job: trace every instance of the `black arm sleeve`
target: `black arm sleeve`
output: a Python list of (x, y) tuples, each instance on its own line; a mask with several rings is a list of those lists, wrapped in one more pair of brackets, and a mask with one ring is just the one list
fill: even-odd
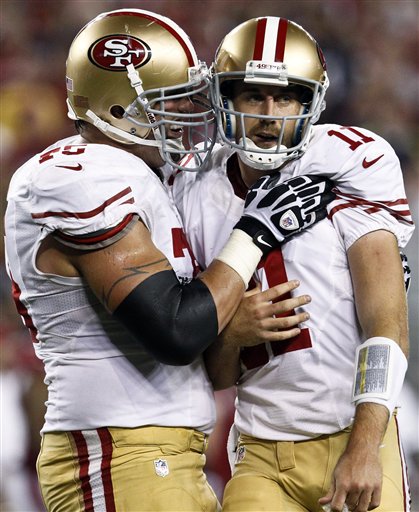
[(216, 339), (218, 332), (217, 310), (212, 296), (206, 285), (199, 278), (185, 285), (180, 284), (174, 272), (167, 270), (153, 275), (138, 285), (121, 303), (113, 313), (131, 332), (157, 360), (165, 364), (178, 366), (190, 364)]

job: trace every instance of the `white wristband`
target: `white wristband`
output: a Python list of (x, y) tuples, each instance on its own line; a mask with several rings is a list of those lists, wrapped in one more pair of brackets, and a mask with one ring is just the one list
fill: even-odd
[(356, 365), (355, 370), (352, 401), (357, 405), (364, 402), (374, 402), (385, 406), (389, 410), (390, 418), (397, 403), (397, 401), (402, 388), (407, 367), (407, 359), (400, 347), (397, 343), (390, 339), (385, 337), (374, 337), (367, 340), (357, 347), (356, 358)]
[(254, 243), (251, 237), (246, 233), (239, 229), (234, 229), (229, 239), (216, 259), (225, 263), (238, 273), (244, 282), (246, 288), (262, 256), (262, 252)]

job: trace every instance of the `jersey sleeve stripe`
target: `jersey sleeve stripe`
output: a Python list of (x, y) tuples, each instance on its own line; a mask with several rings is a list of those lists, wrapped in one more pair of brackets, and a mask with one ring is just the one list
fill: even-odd
[[(106, 207), (117, 201), (125, 196), (129, 195), (132, 191), (131, 187), (127, 187), (118, 193), (108, 199), (96, 208), (89, 211), (83, 212), (58, 212), (51, 211), (36, 213), (32, 213), (31, 215), (33, 219), (38, 219), (50, 217), (74, 218), (87, 219), (95, 216), (104, 211)], [(133, 202), (132, 197), (125, 202)]]
[(408, 202), (406, 198), (401, 198), (391, 201), (389, 201), (381, 200), (377, 202), (371, 202), (359, 197), (348, 194), (343, 193), (337, 189), (335, 189), (337, 194), (337, 197), (342, 199), (346, 199), (352, 202), (366, 203), (373, 204), (383, 204), (390, 207), (391, 206), (396, 206), (402, 204), (408, 205)]
[(408, 206), (408, 201), (404, 198), (391, 201), (385, 201), (373, 202), (358, 198), (354, 196), (344, 195), (340, 193), (337, 193), (338, 200), (340, 203), (333, 207), (327, 216), (330, 219), (338, 212), (344, 209), (351, 208), (362, 208), (366, 213), (371, 214), (383, 210), (389, 212), (392, 216), (409, 224), (413, 224), (411, 213)]
[(75, 236), (69, 235), (59, 231), (54, 231), (54, 237), (55, 237), (63, 241), (71, 242), (72, 245), (88, 245), (97, 244), (106, 240), (113, 238), (118, 234), (124, 230), (132, 221), (137, 216), (133, 214), (129, 214), (119, 223), (111, 228), (102, 230), (84, 235)]

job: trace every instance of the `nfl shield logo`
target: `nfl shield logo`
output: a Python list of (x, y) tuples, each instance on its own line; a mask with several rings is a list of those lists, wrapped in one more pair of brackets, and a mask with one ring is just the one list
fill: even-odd
[(289, 230), (293, 230), (298, 228), (299, 227), (299, 223), (294, 213), (291, 209), (289, 209), (281, 216), (280, 221), (280, 226), (282, 229)]
[(169, 469), (167, 461), (163, 459), (157, 459), (159, 460), (154, 460), (155, 471), (157, 476), (164, 477), (168, 475), (169, 473)]
[(243, 444), (242, 446), (239, 446), (236, 453), (236, 459), (235, 463), (238, 464), (243, 461), (246, 453), (246, 448)]

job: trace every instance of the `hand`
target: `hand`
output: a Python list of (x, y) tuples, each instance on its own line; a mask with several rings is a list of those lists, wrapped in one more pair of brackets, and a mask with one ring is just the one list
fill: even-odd
[(240, 349), (244, 346), (258, 345), (265, 342), (284, 341), (299, 334), (298, 324), (310, 318), (308, 313), (295, 314), (285, 317), (276, 318), (273, 316), (283, 314), (310, 302), (311, 298), (307, 295), (281, 300), (280, 297), (298, 287), (299, 283), (294, 280), (276, 286), (262, 292), (258, 286), (245, 294), (235, 315), (216, 341), (207, 350), (205, 354), (205, 361), (208, 375), (215, 390), (225, 389), (236, 384), (240, 376)]
[(242, 230), (252, 237), (253, 241), (265, 254), (288, 238), (326, 217), (326, 205), (334, 199), (335, 195), (332, 191), (333, 185), (329, 179), (318, 176), (300, 176), (292, 178), (282, 183), (278, 183), (280, 179), (280, 172), (260, 178), (249, 191), (246, 197), (245, 207), (243, 215), (234, 228)]
[(280, 297), (299, 287), (299, 282), (294, 280), (273, 287), (262, 292), (259, 285), (245, 294), (233, 318), (224, 330), (221, 336), (224, 343), (234, 346), (252, 346), (267, 342), (283, 341), (298, 335), (300, 331), (298, 324), (308, 320), (309, 316), (307, 312), (280, 317), (275, 316), (289, 312), (310, 302), (311, 298), (306, 295), (280, 300)]
[(375, 509), (380, 505), (383, 475), (379, 451), (388, 424), (388, 410), (383, 405), (372, 403), (361, 403), (356, 408), (355, 416), (347, 446), (335, 467), (330, 488), (326, 496), (319, 499), (319, 504), (323, 506), (329, 504), (332, 512), (343, 512), (345, 503), (350, 511), (357, 512), (364, 512)]
[(381, 499), (382, 473), (382, 467), (378, 453), (372, 454), (366, 450), (362, 453), (352, 452), (345, 452), (338, 462), (334, 471), (332, 483), (327, 495), (318, 500), (320, 505), (330, 505), (330, 510), (334, 512), (340, 512), (346, 510), (357, 512), (364, 512), (375, 509), (379, 506)]

